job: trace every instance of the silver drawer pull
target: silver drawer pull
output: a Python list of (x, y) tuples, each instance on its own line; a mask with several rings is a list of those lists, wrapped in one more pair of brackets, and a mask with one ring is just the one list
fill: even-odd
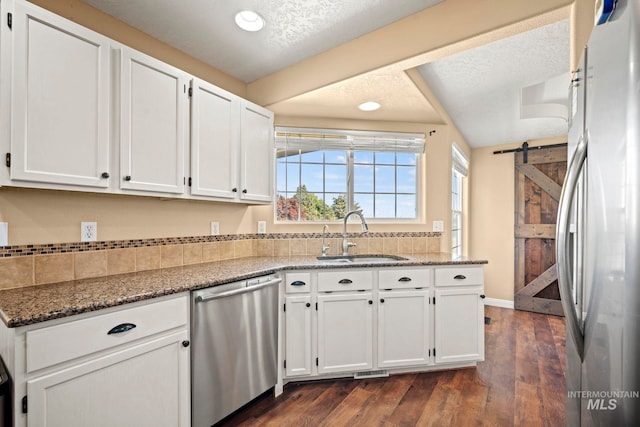
[(113, 334), (122, 333), (130, 330), (136, 327), (136, 325), (132, 323), (122, 323), (112, 328), (112, 329), (108, 331), (108, 335)]
[(295, 281), (290, 284), (292, 286), (306, 286), (306, 283), (302, 281)]
[(401, 278), (397, 280), (400, 282), (409, 282), (413, 280), (409, 277), (405, 277), (407, 276), (403, 277), (401, 277)]
[(349, 284), (353, 283), (352, 280), (348, 279), (342, 279), (337, 283), (342, 284)]
[(466, 276), (460, 274), (455, 276), (454, 275), (454, 279), (458, 280), (462, 280), (466, 279)]

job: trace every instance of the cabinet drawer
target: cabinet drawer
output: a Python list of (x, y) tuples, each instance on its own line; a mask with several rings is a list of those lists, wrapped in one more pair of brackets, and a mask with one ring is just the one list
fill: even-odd
[(310, 291), (311, 283), (311, 274), (307, 272), (302, 273), (287, 273), (285, 280), (285, 293), (307, 293)]
[(477, 285), (483, 285), (483, 267), (479, 266), (475, 266), (471, 267), (439, 268), (435, 269), (435, 282), (436, 286), (454, 286)]
[(365, 290), (372, 289), (373, 276), (372, 271), (345, 269), (340, 271), (322, 272), (318, 272), (318, 292)]
[[(27, 372), (31, 372), (69, 360), (103, 350), (171, 329), (186, 325), (188, 321), (188, 300), (185, 296), (178, 298), (162, 301), (70, 322), (26, 332), (26, 362)], [(128, 330), (121, 332), (114, 331), (110, 333), (114, 327), (126, 324), (136, 325)]]
[(433, 273), (432, 269), (426, 268), (405, 269), (381, 269), (379, 272), (379, 289), (408, 289), (423, 288), (431, 286), (433, 280), (432, 277)]

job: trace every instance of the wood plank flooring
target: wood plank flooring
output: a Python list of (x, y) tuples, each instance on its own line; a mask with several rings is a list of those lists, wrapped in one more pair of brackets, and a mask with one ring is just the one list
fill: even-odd
[(487, 306), (484, 314), (492, 320), (485, 327), (485, 360), (475, 368), (416, 374), (393, 375), (387, 378), (356, 380), (348, 379), (287, 384), (281, 396), (275, 399), (271, 393), (267, 393), (221, 422), (218, 426), (407, 426), (564, 426), (566, 397), (565, 384), (565, 318)]

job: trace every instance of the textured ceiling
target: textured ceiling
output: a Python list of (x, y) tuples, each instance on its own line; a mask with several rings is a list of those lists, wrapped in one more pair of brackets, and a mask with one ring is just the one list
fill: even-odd
[[(250, 82), (291, 65), (443, 1), (435, 0), (265, 0), (83, 0), (87, 3), (223, 71), (246, 82)], [(247, 9), (254, 10), (266, 20), (265, 29), (256, 33), (245, 32), (235, 26), (234, 17), (237, 12)]]
[[(468, 143), (474, 147), (487, 146), (567, 134), (567, 121), (559, 118), (520, 118), (520, 91), (524, 87), (543, 82), (569, 71), (569, 22), (567, 20), (548, 25), (439, 60), (419, 67), (419, 71)], [(567, 99), (568, 84), (562, 89), (561, 98)]]
[[(569, 22), (565, 21), (543, 26), (537, 19), (519, 22), (516, 35), (461, 52), (465, 44), (479, 34), (472, 33), (443, 48), (452, 55), (418, 67), (419, 74), (412, 70), (410, 80), (403, 68), (420, 64), (390, 63), (376, 71), (354, 63), (350, 74), (332, 75), (331, 83), (267, 106), (280, 116), (390, 121), (440, 124), (451, 119), (469, 144), (474, 147), (502, 144), (565, 134), (567, 130), (567, 121), (557, 118), (521, 118), (520, 91), (569, 71)], [(445, 18), (447, 25), (456, 26), (458, 16), (468, 5), (462, 0), (339, 0), (82, 0), (87, 3), (245, 82), (251, 82), (321, 53), (427, 8), (430, 13), (452, 6)], [(268, 22), (262, 31), (252, 34), (235, 27), (233, 16), (242, 9), (254, 9)], [(551, 94), (550, 87), (535, 87), (528, 90), (535, 100), (566, 100), (566, 88), (556, 84)], [(381, 110), (366, 113), (358, 110), (357, 105), (365, 101), (376, 101), (382, 104)], [(373, 50), (395, 49), (374, 38)], [(544, 110), (544, 105), (534, 104), (523, 117)], [(316, 75), (323, 72), (322, 66), (303, 71)], [(492, 40), (502, 31), (512, 31), (508, 26), (495, 29)], [(416, 88), (421, 75), (427, 84)]]
[[(403, 71), (370, 73), (350, 79), (304, 94), (281, 103), (273, 104), (268, 107), (277, 114), (290, 116), (323, 117), (334, 117), (347, 119), (374, 120), (443, 124), (442, 120), (431, 105), (417, 89), (409, 77)], [(360, 111), (356, 106), (367, 101), (378, 101), (382, 106), (379, 110), (368, 112)]]

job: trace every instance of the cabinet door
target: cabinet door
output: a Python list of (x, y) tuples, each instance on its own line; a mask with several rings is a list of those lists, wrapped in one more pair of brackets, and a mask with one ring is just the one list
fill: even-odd
[(428, 290), (418, 291), (396, 291), (379, 293), (378, 308), (378, 367), (393, 367), (417, 365), (425, 365), (429, 363), (429, 351), (430, 345), (431, 315)]
[(165, 426), (170, 427), (190, 425), (189, 348), (182, 345), (182, 341), (189, 338), (186, 330), (148, 342), (130, 347), (84, 363), (27, 381), (28, 406), (27, 425), (31, 427), (50, 426), (80, 427), (91, 426)]
[(95, 187), (109, 187), (109, 132), (110, 46), (107, 38), (26, 2), (17, 1), (13, 18), (13, 74), (11, 162), (11, 179), (45, 183), (66, 184)]
[(273, 142), (274, 132), (272, 112), (243, 100), (241, 118), (241, 161), (240, 198), (247, 201), (272, 202), (272, 198), (274, 158), (274, 147)]
[(291, 296), (285, 298), (285, 329), (286, 333), (285, 340), (285, 359), (286, 363), (285, 374), (288, 377), (292, 376), (311, 375), (311, 300), (309, 296)]
[(240, 101), (238, 97), (199, 79), (192, 79), (191, 114), (191, 176), (192, 180), (191, 193), (195, 195), (234, 199), (238, 193), (238, 175), (237, 168), (239, 161), (240, 109)]
[(182, 193), (184, 189), (184, 157), (187, 123), (187, 77), (183, 72), (153, 58), (128, 48), (123, 48), (121, 60), (121, 100), (120, 181), (120, 188), (169, 193)]
[(435, 347), (436, 355), (435, 362), (440, 363), (484, 360), (484, 305), (482, 297), (482, 288), (474, 287), (473, 288), (443, 289), (436, 289), (435, 294)]
[(373, 306), (372, 295), (369, 291), (365, 293), (337, 295), (318, 295), (318, 373), (346, 372), (371, 369), (373, 357), (372, 339), (373, 335)]

